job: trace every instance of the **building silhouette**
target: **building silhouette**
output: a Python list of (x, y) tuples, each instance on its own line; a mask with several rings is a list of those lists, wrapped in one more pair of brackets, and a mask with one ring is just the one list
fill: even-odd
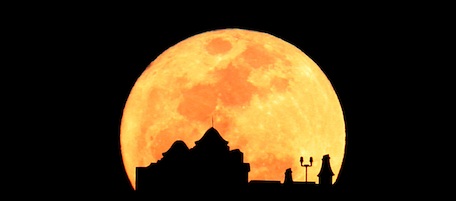
[(205, 133), (201, 139), (195, 142), (195, 146), (190, 150), (183, 141), (175, 141), (172, 145), (169, 150), (163, 153), (163, 158), (159, 160), (155, 163), (151, 163), (148, 167), (136, 167), (136, 191), (141, 195), (150, 193), (170, 191), (168, 189), (176, 189), (182, 192), (193, 192), (199, 189), (205, 189), (214, 192), (227, 193), (240, 192), (246, 189), (248, 184), (248, 173), (250, 170), (250, 165), (243, 162), (243, 153), (238, 149), (230, 150), (227, 141), (223, 139), (215, 128), (211, 127)]
[(331, 169), (328, 155), (323, 155), (321, 169), (318, 175), (319, 179), (319, 184), (312, 182), (305, 182), (293, 181), (291, 168), (284, 170), (284, 182), (265, 180), (248, 180), (248, 174), (250, 170), (250, 163), (244, 163), (243, 153), (238, 149), (230, 150), (228, 143), (215, 128), (211, 127), (204, 133), (201, 139), (195, 142), (195, 147), (189, 148), (183, 141), (179, 140), (175, 141), (167, 151), (162, 154), (162, 158), (146, 167), (136, 167), (136, 194), (140, 196), (154, 197), (158, 194), (181, 195), (196, 195), (201, 196), (207, 193), (220, 196), (232, 196), (239, 195), (255, 197), (266, 197), (274, 195), (295, 196), (306, 194), (311, 195), (331, 192), (332, 186), (332, 178), (334, 174)]

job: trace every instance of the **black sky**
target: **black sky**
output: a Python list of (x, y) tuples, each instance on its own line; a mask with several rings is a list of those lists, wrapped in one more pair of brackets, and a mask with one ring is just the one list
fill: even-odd
[[(224, 12), (217, 10), (188, 10), (184, 12), (152, 6), (147, 9), (127, 9), (118, 4), (114, 8), (109, 6), (85, 7), (78, 9), (69, 6), (56, 11), (25, 18), (24, 23), (14, 25), (35, 33), (23, 37), (23, 41), (32, 41), (22, 48), (30, 52), (40, 52), (45, 58), (37, 58), (44, 67), (30, 71), (39, 73), (42, 84), (33, 87), (43, 92), (35, 97), (41, 108), (35, 110), (26, 118), (40, 120), (29, 127), (40, 128), (44, 134), (34, 138), (45, 138), (46, 142), (38, 145), (44, 152), (37, 155), (41, 164), (51, 164), (50, 168), (40, 167), (41, 173), (28, 184), (17, 184), (35, 187), (45, 180), (54, 184), (43, 188), (42, 192), (77, 192), (81, 195), (92, 193), (103, 195), (128, 195), (131, 191), (129, 182), (123, 169), (119, 146), (119, 129), (123, 106), (136, 79), (150, 62), (166, 49), (186, 38), (205, 31), (221, 28), (242, 28), (266, 32), (276, 36), (298, 47), (315, 61), (327, 75), (338, 95), (346, 117), (347, 140), (346, 161), (340, 175), (340, 185), (354, 193), (370, 191), (391, 192), (399, 180), (395, 172), (403, 167), (394, 162), (401, 161), (400, 156), (409, 152), (397, 152), (398, 136), (406, 131), (403, 125), (403, 111), (413, 111), (403, 97), (416, 91), (411, 82), (404, 81), (403, 75), (413, 75), (407, 51), (417, 46), (410, 37), (410, 33), (417, 31), (424, 18), (413, 14), (404, 17), (400, 9), (376, 9), (370, 6), (363, 8), (338, 9), (337, 5), (329, 7), (319, 7), (305, 6), (300, 9), (295, 5), (275, 8), (285, 13), (275, 13), (260, 9)], [(41, 97), (52, 97), (50, 101), (44, 101)], [(52, 118), (42, 118), (45, 113)]]
[[(129, 186), (122, 168), (119, 152), (118, 129), (123, 105), (135, 80), (149, 63), (164, 50), (186, 38), (205, 31), (221, 28), (243, 28), (267, 32), (294, 44), (312, 58), (322, 69), (330, 80), (338, 94), (346, 116), (347, 125), (347, 163), (340, 180), (341, 184), (355, 188), (360, 187), (355, 183), (362, 178), (366, 178), (361, 174), (366, 170), (360, 165), (371, 166), (363, 156), (371, 139), (364, 134), (372, 123), (366, 118), (366, 112), (376, 112), (361, 106), (368, 106), (369, 99), (373, 89), (365, 88), (367, 80), (372, 79), (369, 75), (372, 71), (365, 68), (372, 68), (371, 56), (366, 47), (378, 43), (369, 39), (367, 27), (362, 28), (350, 18), (322, 19), (301, 19), (297, 16), (283, 17), (256, 15), (239, 15), (233, 14), (219, 16), (182, 17), (182, 18), (163, 21), (159, 19), (133, 19), (123, 22), (121, 17), (117, 20), (100, 21), (100, 26), (106, 26), (101, 33), (95, 33), (97, 48), (102, 48), (98, 51), (93, 52), (100, 63), (97, 70), (92, 78), (94, 82), (100, 82), (99, 88), (94, 96), (99, 98), (99, 107), (95, 108), (100, 118), (94, 122), (98, 128), (96, 142), (92, 145), (99, 157), (93, 158), (99, 169), (94, 176), (104, 185), (102, 190), (117, 192), (128, 191)], [(368, 37), (363, 40), (359, 37)], [(100, 27), (96, 26), (95, 31)]]

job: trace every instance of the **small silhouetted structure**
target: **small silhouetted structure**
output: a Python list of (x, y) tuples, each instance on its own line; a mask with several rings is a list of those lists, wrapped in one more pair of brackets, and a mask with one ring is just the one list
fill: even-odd
[(285, 186), (289, 186), (293, 185), (292, 171), (291, 168), (287, 168), (289, 169), (286, 169), (285, 173), (284, 184)]
[(329, 154), (327, 154), (323, 156), (322, 161), (322, 165), (319, 174), (317, 175), (319, 178), (319, 187), (325, 190), (330, 189), (328, 188), (332, 187), (332, 178), (334, 175), (330, 165), (330, 159)]
[(310, 157), (309, 160), (310, 164), (303, 164), (304, 160), (302, 156), (301, 155), (300, 160), (301, 167), (305, 167), (305, 182), (309, 181), (307, 179), (307, 169), (308, 167), (312, 167), (313, 159), (313, 157)]

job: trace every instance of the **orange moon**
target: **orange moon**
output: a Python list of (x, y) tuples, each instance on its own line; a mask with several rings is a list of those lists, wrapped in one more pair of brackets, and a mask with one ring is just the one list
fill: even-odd
[(328, 78), (316, 63), (302, 51), (290, 43), (271, 34), (258, 31), (235, 28), (227, 28), (203, 32), (187, 38), (170, 47), (153, 60), (138, 78), (131, 90), (124, 107), (120, 128), (120, 138), (121, 152), (125, 170), (132, 185), (135, 189), (135, 167), (144, 167), (162, 158), (162, 153), (167, 151), (175, 140), (183, 140), (190, 149), (211, 126), (218, 130), (231, 149), (240, 149), (244, 154), (244, 162), (250, 163), (249, 180), (277, 180), (283, 182), (285, 170), (291, 167), (294, 181), (305, 181), (305, 168), (301, 166), (299, 160), (302, 155), (305, 163), (309, 163), (309, 157), (313, 157), (313, 166), (308, 168), (307, 179), (317, 183), (323, 155), (329, 154), (335, 182), (343, 162), (345, 147), (345, 123), (342, 108), (336, 92)]

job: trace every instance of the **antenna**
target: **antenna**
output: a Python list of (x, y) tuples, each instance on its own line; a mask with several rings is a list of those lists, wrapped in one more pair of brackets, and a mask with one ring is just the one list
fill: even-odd
[(214, 127), (213, 120), (213, 116), (211, 116), (211, 127)]

